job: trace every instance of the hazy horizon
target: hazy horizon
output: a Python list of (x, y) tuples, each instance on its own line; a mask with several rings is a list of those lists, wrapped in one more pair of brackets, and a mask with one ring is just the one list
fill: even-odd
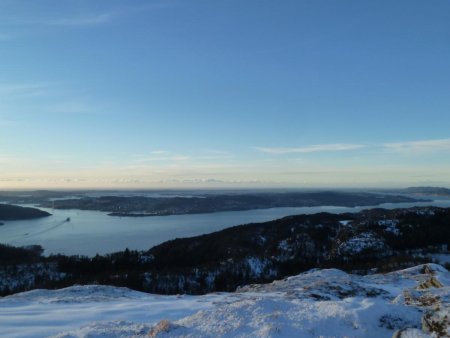
[(442, 0), (431, 2), (418, 1), (282, 1), (137, 0), (130, 3), (118, 0), (20, 1), (0, 0), (0, 190), (69, 189), (261, 189), (402, 188), (412, 186), (431, 186), (450, 187), (450, 26), (448, 18), (450, 2)]
[(372, 187), (366, 186), (354, 187), (346, 186), (348, 187), (330, 186), (298, 187), (290, 185), (285, 187), (279, 186), (268, 186), (246, 187), (239, 186), (235, 187), (231, 186), (219, 187), (200, 187), (197, 185), (192, 187), (184, 187), (142, 188), (124, 187), (118, 188), (110, 187), (106, 188), (96, 187), (89, 187), (67, 188), (61, 187), (51, 188), (47, 187), (27, 188), (16, 188), (0, 189), (0, 193), (15, 192), (27, 192), (31, 193), (36, 192), (77, 193), (112, 193), (116, 192), (141, 194), (150, 193), (156, 193), (160, 192), (165, 193), (188, 193), (192, 192), (199, 193), (214, 193), (214, 194), (238, 192), (260, 193), (271, 192), (315, 192), (324, 191), (371, 192), (376, 192), (404, 190), (411, 188), (425, 188), (450, 189), (450, 186), (412, 186), (390, 187), (380, 187), (376, 186)]

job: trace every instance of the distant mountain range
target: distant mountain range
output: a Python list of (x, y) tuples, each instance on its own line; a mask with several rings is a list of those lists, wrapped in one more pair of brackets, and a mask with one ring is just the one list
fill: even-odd
[(237, 211), (283, 207), (339, 206), (346, 207), (379, 205), (385, 203), (405, 203), (421, 201), (428, 201), (437, 196), (450, 196), (450, 189), (438, 187), (411, 187), (406, 189), (374, 190), (325, 190), (321, 189), (313, 190), (288, 189), (266, 190), (241, 190), (225, 191), (184, 190), (176, 191), (169, 190), (111, 191), (68, 191), (49, 191), (45, 190), (29, 191), (0, 191), (0, 201), (7, 203), (20, 205), (31, 204), (41, 207), (60, 209), (94, 210), (107, 212), (112, 216), (125, 216), (132, 217), (173, 215), (227, 211)]
[(450, 196), (450, 189), (439, 187), (410, 187), (403, 190), (407, 192), (408, 193), (422, 195), (426, 195), (445, 196)]
[(211, 195), (180, 197), (115, 196), (87, 197), (61, 199), (41, 202), (40, 206), (61, 209), (95, 210), (109, 212), (111, 216), (127, 216), (131, 217), (146, 216), (156, 216), (207, 213), (227, 211), (237, 211), (285, 207), (343, 206), (348, 207), (378, 205), (385, 203), (402, 203), (417, 202), (418, 199), (400, 195), (359, 192), (324, 191), (318, 192), (295, 192), (275, 193), (271, 192), (259, 193), (245, 193), (230, 195)]

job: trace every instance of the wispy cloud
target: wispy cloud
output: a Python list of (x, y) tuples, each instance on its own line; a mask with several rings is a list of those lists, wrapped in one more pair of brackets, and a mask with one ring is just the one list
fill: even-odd
[(17, 98), (34, 97), (46, 95), (49, 91), (53, 84), (44, 82), (16, 83), (8, 83), (2, 82), (4, 83), (0, 83), (0, 96), (7, 98)]
[(172, 152), (167, 150), (157, 149), (145, 154), (135, 155), (134, 163), (145, 164), (152, 164), (156, 162), (170, 162), (174, 163), (179, 162), (184, 162), (188, 161), (194, 163), (208, 163), (212, 161), (218, 162), (217, 161), (233, 159), (233, 155), (228, 152), (212, 149), (206, 149), (188, 152), (188, 154), (181, 154), (177, 152)]
[(24, 160), (22, 158), (8, 154), (1, 154), (0, 152), (0, 165), (12, 165), (20, 163), (18, 164), (23, 164)]
[(355, 150), (367, 147), (361, 144), (349, 144), (337, 143), (335, 144), (323, 144), (313, 145), (301, 147), (256, 147), (257, 150), (264, 153), (275, 154), (280, 154), (303, 153), (328, 152), (345, 151)]
[(450, 151), (450, 138), (446, 139), (435, 139), (431, 140), (411, 141), (407, 142), (387, 143), (383, 144), (383, 146), (386, 150), (398, 152), (409, 153), (421, 153), (425, 152), (446, 151)]
[(157, 149), (158, 150), (154, 150), (149, 153), (152, 155), (161, 155), (166, 154), (169, 152), (165, 150)]
[(9, 119), (3, 118), (1, 114), (0, 115), (0, 127), (11, 126), (12, 126), (16, 123), (15, 122)]
[(106, 110), (106, 107), (103, 106), (86, 99), (80, 98), (70, 99), (56, 103), (50, 105), (45, 108), (45, 111), (50, 113), (71, 114), (87, 114), (98, 113)]
[(155, 152), (151, 152), (149, 156), (140, 156), (133, 161), (137, 164), (147, 164), (157, 162), (181, 162), (190, 160), (191, 158), (188, 156), (177, 154), (171, 154), (167, 152), (163, 151), (163, 152), (156, 151), (156, 154)]
[(346, 144), (342, 143), (330, 144), (322, 144), (300, 147), (255, 147), (255, 149), (263, 153), (279, 155), (284, 154), (309, 153), (324, 152), (335, 152), (357, 150), (357, 149), (368, 148), (380, 151), (384, 150), (386, 151), (404, 153), (423, 153), (427, 152), (450, 151), (450, 138), (445, 139), (419, 140), (389, 143), (369, 144)]
[(28, 22), (31, 24), (39, 24), (51, 26), (91, 26), (106, 23), (111, 21), (115, 16), (114, 14), (110, 13), (102, 13), (102, 14), (83, 16), (71, 17), (51, 19), (47, 19)]
[(220, 155), (227, 156), (232, 155), (227, 151), (223, 151), (223, 150), (207, 148), (207, 149), (200, 150), (202, 151), (202, 153), (210, 155)]
[(9, 113), (10, 116), (22, 112), (35, 112), (57, 114), (102, 114), (110, 111), (112, 107), (111, 102), (100, 102), (90, 97), (83, 93), (81, 95), (79, 90), (75, 90), (62, 83), (48, 82), (0, 82), (0, 96), (2, 100), (0, 108), (0, 114), (10, 111), (15, 113)]
[[(6, 20), (6, 24), (30, 26), (30, 25), (43, 26), (72, 27), (86, 27), (95, 26), (108, 23), (121, 18), (156, 10), (173, 7), (175, 3), (170, 1), (162, 1), (140, 6), (120, 6), (120, 7), (109, 5), (106, 6), (102, 9), (96, 8), (94, 11), (93, 7), (90, 11), (76, 13), (77, 9), (74, 7), (66, 8), (64, 12), (60, 12), (59, 15), (51, 16), (44, 12), (37, 13), (33, 13), (33, 18), (26, 12), (12, 14)], [(0, 33), (0, 42), (2, 37)]]
[(2, 33), (0, 33), (0, 41), (7, 41), (12, 39), (14, 37), (10, 34)]

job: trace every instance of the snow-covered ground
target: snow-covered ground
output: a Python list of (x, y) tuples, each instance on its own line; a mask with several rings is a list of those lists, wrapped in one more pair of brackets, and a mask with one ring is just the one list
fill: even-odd
[(387, 247), (383, 239), (371, 232), (365, 232), (352, 237), (343, 243), (339, 246), (338, 251), (340, 255), (345, 255), (354, 256), (359, 254), (365, 251), (370, 250), (378, 252), (382, 256), (391, 254), (391, 250)]
[(142, 293), (123, 288), (103, 286), (76, 286), (55, 291), (37, 290), (14, 295), (0, 299), (0, 337), (45, 337), (50, 336), (62, 338), (79, 337), (284, 337), (390, 337), (398, 330), (403, 330), (399, 337), (434, 337), (425, 332), (430, 329), (444, 330), (444, 334), (450, 335), (450, 273), (439, 265), (429, 264), (384, 275), (356, 276), (333, 269), (312, 271), (268, 284), (246, 286), (233, 293), (216, 293), (203, 296), (159, 296)]

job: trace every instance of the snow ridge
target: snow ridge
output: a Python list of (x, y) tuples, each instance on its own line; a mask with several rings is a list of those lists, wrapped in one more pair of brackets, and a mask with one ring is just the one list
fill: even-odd
[(76, 286), (54, 291), (38, 290), (17, 294), (0, 299), (0, 334), (6, 337), (53, 337), (57, 338), (92, 337), (285, 337), (436, 337), (450, 337), (450, 272), (437, 264), (428, 264), (390, 273), (362, 276), (348, 274), (336, 269), (314, 270), (268, 284), (256, 284), (243, 287), (232, 293), (214, 293), (201, 296), (158, 296), (110, 286)]

